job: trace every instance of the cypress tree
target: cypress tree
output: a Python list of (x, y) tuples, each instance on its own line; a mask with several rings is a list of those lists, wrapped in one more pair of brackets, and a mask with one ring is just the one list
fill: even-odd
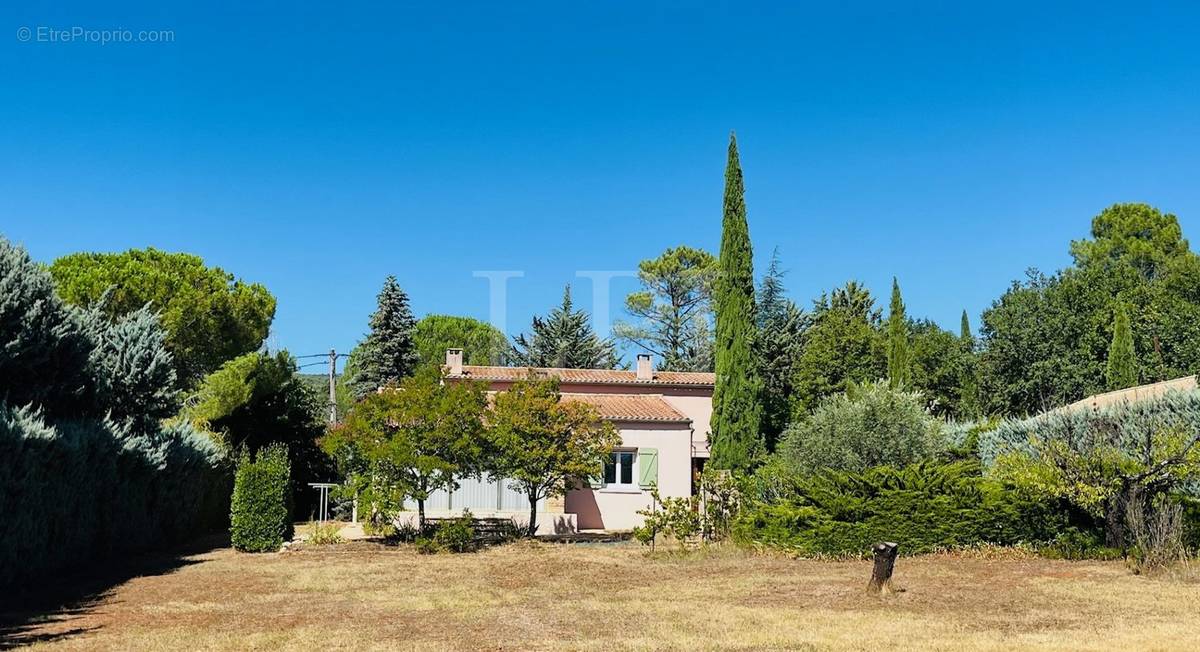
[(905, 309), (897, 279), (894, 276), (889, 316), (887, 327), (887, 360), (889, 384), (892, 388), (905, 386), (909, 383), (911, 371), (908, 349), (908, 327)]
[(752, 251), (747, 222), (743, 182), (735, 136), (731, 133), (726, 170), (722, 235), (715, 292), (716, 339), (715, 352), (715, 383), (711, 429), (712, 437), (712, 464), (719, 469), (745, 470), (751, 466), (764, 449), (761, 428), (761, 386), (754, 354), (755, 323), (755, 293), (752, 264)]
[(971, 331), (967, 312), (964, 308), (961, 315), (960, 330), (960, 341), (962, 345), (960, 372), (959, 400), (956, 410), (960, 418), (975, 418), (981, 415), (977, 361), (975, 351), (975, 341)]
[(1117, 305), (1114, 318), (1113, 335), (1108, 354), (1106, 373), (1106, 379), (1109, 390), (1119, 390), (1138, 385), (1138, 376), (1133, 337), (1129, 316), (1124, 303)]
[(388, 276), (377, 298), (377, 310), (370, 318), (370, 332), (360, 346), (355, 375), (349, 382), (356, 395), (361, 397), (385, 385), (398, 383), (401, 379), (411, 375), (417, 366), (418, 358), (414, 337), (416, 321), (412, 315), (407, 294), (402, 290), (394, 276)]

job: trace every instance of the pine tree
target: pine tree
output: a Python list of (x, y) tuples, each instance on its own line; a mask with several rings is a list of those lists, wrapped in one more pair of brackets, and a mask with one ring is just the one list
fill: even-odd
[(887, 327), (887, 357), (889, 385), (894, 388), (907, 386), (911, 378), (911, 370), (908, 347), (909, 336), (907, 319), (905, 309), (897, 279), (894, 276), (889, 316)]
[(1125, 306), (1122, 302), (1116, 307), (1114, 319), (1113, 335), (1108, 355), (1106, 373), (1106, 379), (1109, 390), (1119, 390), (1138, 385), (1138, 372), (1132, 331), (1129, 316)]
[(769, 266), (759, 286), (757, 298), (757, 321), (758, 335), (756, 342), (759, 370), (763, 385), (762, 404), (762, 429), (767, 450), (774, 451), (776, 441), (789, 421), (796, 366), (802, 352), (803, 338), (808, 325), (808, 316), (785, 296), (783, 281), (784, 272), (780, 268), (778, 249), (773, 252)]
[(735, 136), (731, 133), (726, 170), (722, 236), (715, 293), (716, 332), (715, 361), (716, 377), (711, 428), (712, 464), (717, 469), (745, 470), (752, 466), (765, 447), (761, 430), (761, 385), (754, 353), (755, 323), (755, 303), (751, 243), (748, 230), (743, 183)]
[(380, 387), (396, 383), (413, 373), (417, 365), (418, 357), (414, 336), (416, 322), (411, 311), (407, 294), (402, 290), (394, 276), (388, 276), (377, 298), (377, 310), (370, 318), (370, 332), (361, 344), (354, 375), (349, 382), (355, 394), (360, 397), (375, 391)]
[(562, 304), (545, 317), (534, 316), (532, 323), (532, 331), (529, 335), (521, 334), (514, 339), (513, 358), (518, 365), (534, 367), (601, 369), (612, 369), (617, 367), (619, 361), (615, 344), (611, 339), (600, 338), (591, 327), (589, 316), (586, 312), (574, 309), (569, 285), (565, 288)]
[(705, 355), (706, 350), (711, 350), (711, 343), (702, 338), (711, 337), (707, 322), (711, 321), (711, 291), (716, 272), (716, 258), (706, 251), (685, 246), (668, 249), (656, 258), (640, 261), (637, 275), (643, 288), (626, 296), (625, 310), (636, 319), (633, 323), (617, 322), (613, 329), (616, 337), (658, 357), (663, 370), (712, 372), (711, 355)]
[(971, 342), (973, 347), (973, 337), (970, 325), (967, 311), (963, 309), (960, 322), (960, 338), (965, 342)]

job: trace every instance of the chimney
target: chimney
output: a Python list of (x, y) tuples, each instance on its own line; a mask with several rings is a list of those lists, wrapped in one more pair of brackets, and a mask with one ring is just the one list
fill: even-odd
[(638, 354), (636, 365), (636, 379), (639, 381), (649, 381), (653, 380), (654, 372), (651, 355), (649, 354)]
[(456, 348), (447, 349), (446, 356), (447, 375), (451, 376), (461, 376), (463, 372), (463, 350)]

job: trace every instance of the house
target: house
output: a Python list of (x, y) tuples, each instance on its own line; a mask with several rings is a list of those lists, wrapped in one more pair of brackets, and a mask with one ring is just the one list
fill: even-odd
[(1089, 408), (1093, 410), (1097, 410), (1123, 402), (1136, 402), (1161, 397), (1170, 392), (1179, 391), (1192, 391), (1198, 388), (1197, 376), (1193, 375), (1169, 380), (1112, 391), (1087, 397), (1058, 409), (1072, 412)]
[[(461, 349), (449, 349), (446, 356), (446, 382), (473, 380), (486, 383), (489, 391), (502, 392), (531, 374), (558, 378), (564, 401), (580, 401), (595, 406), (602, 417), (612, 422), (621, 436), (621, 444), (610, 456), (601, 478), (579, 483), (563, 497), (547, 501), (537, 509), (540, 533), (587, 529), (626, 530), (640, 524), (642, 517), (636, 513), (651, 506), (650, 486), (657, 485), (661, 497), (682, 497), (694, 494), (697, 475), (710, 455), (708, 437), (715, 377), (712, 373), (656, 371), (649, 355), (638, 355), (635, 370), (566, 369), (464, 365)], [(426, 510), (460, 511), (467, 507), (477, 515), (510, 515), (517, 521), (527, 520), (528, 503), (499, 479), (465, 480), (456, 492), (431, 498)]]

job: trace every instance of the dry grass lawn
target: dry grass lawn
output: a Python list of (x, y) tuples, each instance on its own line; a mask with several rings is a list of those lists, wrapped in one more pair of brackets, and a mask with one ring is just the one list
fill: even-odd
[(503, 650), (910, 649), (971, 650), (1055, 649), (1194, 650), (1200, 643), (1200, 584), (1132, 576), (1121, 563), (1064, 562), (1030, 558), (941, 555), (899, 559), (895, 583), (905, 591), (883, 599), (863, 593), (870, 563), (803, 561), (724, 550), (688, 557), (648, 556), (634, 544), (594, 545), (517, 544), (465, 555), (420, 556), (407, 547), (391, 548), (363, 541), (266, 555), (245, 555), (224, 548), (191, 557), (190, 563), (171, 572), (132, 578), (83, 608), (37, 622), (21, 634), (24, 641), (40, 638), (36, 650), (186, 650), (263, 649), (312, 650)]

